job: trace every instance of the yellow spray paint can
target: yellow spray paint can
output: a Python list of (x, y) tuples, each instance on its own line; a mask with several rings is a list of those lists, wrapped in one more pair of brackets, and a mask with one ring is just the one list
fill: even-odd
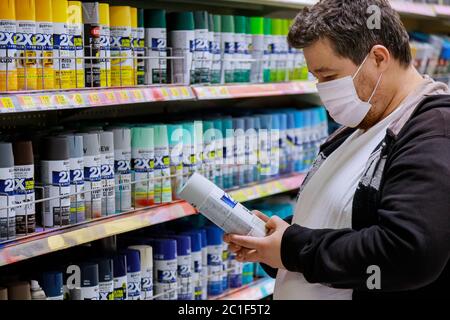
[(110, 49), (110, 23), (109, 8), (109, 4), (103, 3), (99, 3), (99, 10), (100, 32), (100, 77), (101, 87), (106, 87), (111, 86), (111, 72)]
[(55, 88), (66, 89), (71, 88), (71, 76), (72, 72), (71, 68), (73, 57), (71, 50), (71, 44), (67, 26), (68, 2), (65, 0), (52, 0), (52, 9), (54, 33), (53, 41), (54, 43), (54, 50), (53, 54), (55, 59), (54, 62), (54, 68), (55, 72), (54, 76), (55, 82)]
[(110, 49), (111, 57), (111, 80), (112, 86), (130, 86), (134, 85), (133, 59), (131, 45), (131, 11), (129, 6), (110, 6), (110, 21), (111, 45)]
[(35, 7), (35, 0), (15, 0), (16, 12), (16, 62), (18, 82), (18, 90), (33, 90), (37, 89), (36, 74), (36, 55), (35, 38), (36, 30)]
[(133, 75), (134, 81), (133, 85), (136, 85), (137, 83), (138, 64), (137, 59), (139, 47), (138, 26), (137, 12), (137, 8), (132, 7), (130, 8), (131, 18), (131, 44), (133, 56)]
[(15, 32), (16, 34), (15, 9), (15, 0), (0, 0), (0, 56), (5, 58), (0, 59), (0, 91), (10, 91), (17, 90), (17, 75), (16, 62), (14, 58), (16, 55)]
[(68, 29), (71, 42), (71, 46), (73, 49), (73, 55), (75, 58), (72, 62), (71, 71), (71, 88), (85, 88), (84, 69), (84, 54), (83, 35), (83, 31), (84, 27), (82, 17), (82, 6), (80, 1), (68, 1)]
[(37, 89), (54, 89), (54, 71), (53, 50), (53, 29), (52, 6), (52, 0), (36, 0), (36, 52), (38, 58), (36, 62), (37, 82)]

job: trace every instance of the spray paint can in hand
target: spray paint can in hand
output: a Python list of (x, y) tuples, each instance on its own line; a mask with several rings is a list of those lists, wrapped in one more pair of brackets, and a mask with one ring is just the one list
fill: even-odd
[(16, 26), (15, 0), (2, 0), (0, 3), (0, 35), (4, 40), (0, 45), (0, 56), (5, 57), (0, 63), (0, 91), (13, 91), (17, 90), (17, 69), (15, 60), (16, 54), (16, 40), (15, 42)]
[(113, 270), (113, 260), (109, 258), (106, 258), (98, 260), (99, 286), (99, 300), (114, 300), (114, 293)]
[(13, 143), (14, 162), (15, 192), (15, 204), (21, 205), (15, 208), (16, 218), (16, 235), (22, 235), (28, 233), (33, 233), (35, 230), (35, 213), (34, 168), (34, 161), (32, 143), (31, 141), (18, 141)]
[(53, 46), (53, 25), (52, 4), (52, 0), (36, 0), (36, 50), (37, 58), (36, 62), (37, 74), (37, 89), (53, 89), (55, 85), (54, 76)]
[(145, 60), (145, 84), (162, 84), (167, 83), (167, 43), (166, 20), (166, 15), (165, 10), (156, 9), (144, 10), (145, 36), (146, 55), (152, 58)]
[(61, 272), (57, 271), (52, 271), (48, 272), (44, 272), (41, 279), (40, 283), (47, 297), (47, 300), (63, 300), (63, 277)]
[(99, 271), (98, 264), (94, 263), (84, 263), (80, 265), (81, 275), (81, 300), (99, 300)]
[(140, 254), (138, 250), (128, 249), (125, 252), (127, 259), (127, 300), (141, 300), (141, 269)]
[(114, 136), (114, 147), (115, 169), (115, 182), (116, 212), (123, 212), (131, 209), (131, 130), (127, 128), (114, 128), (112, 129)]
[(170, 172), (170, 159), (168, 138), (168, 134), (167, 125), (154, 125), (155, 143), (155, 203), (167, 203), (172, 201), (172, 194)]
[(151, 241), (154, 255), (154, 289), (157, 296), (156, 300), (178, 300), (177, 283), (177, 244), (176, 240), (170, 239), (155, 239)]
[(16, 217), (15, 208), (8, 208), (14, 205), (15, 201), (14, 180), (14, 159), (12, 145), (11, 143), (0, 143), (0, 216), (0, 240), (7, 240), (15, 237), (16, 233)]
[(101, 87), (100, 72), (101, 67), (99, 58), (100, 56), (101, 37), (100, 32), (101, 28), (99, 14), (99, 3), (97, 2), (82, 3), (83, 12), (84, 32), (84, 41), (85, 45), (84, 52), (85, 57), (96, 57), (94, 58), (89, 58), (85, 60), (85, 87)]
[(133, 203), (136, 208), (140, 208), (153, 205), (155, 201), (154, 182), (154, 168), (155, 164), (154, 141), (154, 129), (151, 127), (135, 127), (131, 129), (132, 138), (131, 136), (132, 159), (132, 179), (134, 183), (132, 186), (132, 193)]
[(100, 144), (100, 139), (98, 133), (83, 133), (83, 161), (84, 165), (85, 197), (86, 219), (100, 218), (102, 214), (102, 210), (101, 206), (102, 202), (102, 190), (101, 167)]
[(141, 295), (140, 300), (153, 300), (153, 251), (151, 246), (145, 245), (134, 245), (127, 248), (137, 250), (139, 251), (141, 267)]
[(17, 57), (19, 58), (16, 62), (17, 68), (18, 86), (18, 90), (33, 90), (37, 89), (36, 74), (36, 27), (35, 4), (35, 0), (16, 0), (16, 35)]
[(127, 285), (127, 257), (125, 253), (120, 253), (113, 256), (113, 265), (114, 287), (114, 300), (127, 300), (127, 290), (128, 286)]
[(70, 181), (70, 223), (72, 224), (84, 221), (86, 219), (85, 204), (85, 197), (84, 172), (83, 149), (83, 137), (80, 135), (66, 135), (69, 147), (69, 159)]

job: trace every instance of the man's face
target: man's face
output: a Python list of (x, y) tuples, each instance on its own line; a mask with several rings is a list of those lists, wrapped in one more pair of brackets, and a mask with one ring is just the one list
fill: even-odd
[[(334, 51), (332, 45), (328, 39), (322, 39), (303, 49), (309, 71), (318, 79), (319, 83), (335, 80), (347, 76), (353, 76), (356, 72), (359, 66), (354, 63), (349, 59), (338, 56)], [(377, 68), (375, 61), (369, 57), (364, 64), (356, 77), (355, 76), (354, 82), (358, 95), (362, 101), (368, 101), (373, 92), (381, 72)], [(376, 110), (384, 107), (382, 106), (376, 106), (377, 102), (377, 97), (381, 97), (380, 91), (379, 87), (371, 101), (373, 106), (366, 117), (362, 122), (360, 127), (365, 127), (370, 124), (373, 120), (379, 116), (382, 110)]]

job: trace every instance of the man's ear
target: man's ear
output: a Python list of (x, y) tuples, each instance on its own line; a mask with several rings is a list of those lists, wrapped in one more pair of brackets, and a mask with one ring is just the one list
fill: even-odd
[(389, 50), (385, 47), (381, 45), (376, 45), (372, 48), (371, 53), (372, 57), (374, 57), (376, 62), (377, 68), (379, 68), (381, 72), (384, 72), (388, 67), (391, 61), (391, 56)]

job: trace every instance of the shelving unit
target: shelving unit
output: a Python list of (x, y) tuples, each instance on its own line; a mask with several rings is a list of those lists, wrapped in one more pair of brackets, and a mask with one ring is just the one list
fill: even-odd
[(211, 297), (210, 300), (260, 300), (269, 296), (273, 294), (274, 291), (275, 281), (274, 279), (267, 277), (258, 279), (249, 284), (239, 288), (229, 290), (219, 296)]
[[(48, 229), (43, 232), (39, 232), (0, 245), (0, 266), (6, 265), (53, 252), (65, 249), (96, 240), (165, 222), (192, 215), (197, 213), (193, 207), (184, 201), (178, 201), (172, 203), (133, 211), (102, 218), (96, 220), (60, 228)], [(289, 176), (232, 190), (228, 193), (237, 201), (244, 202), (298, 189), (303, 181), (305, 174), (294, 174)]]

